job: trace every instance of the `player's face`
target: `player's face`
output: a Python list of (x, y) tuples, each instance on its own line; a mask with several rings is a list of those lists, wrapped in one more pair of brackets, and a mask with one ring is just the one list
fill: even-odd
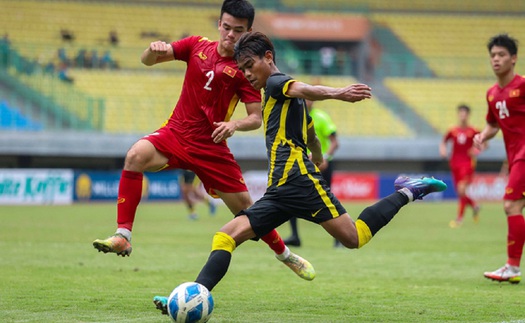
[(462, 109), (458, 111), (458, 117), (460, 124), (467, 124), (468, 122), (469, 114), (466, 110)]
[(238, 40), (245, 32), (250, 31), (248, 28), (248, 18), (237, 18), (227, 13), (223, 13), (223, 14), (218, 24), (219, 36), (219, 45), (221, 49), (229, 54), (233, 55), (234, 46)]
[(237, 63), (238, 67), (244, 74), (247, 79), (252, 85), (256, 90), (260, 90), (266, 86), (266, 82), (272, 72), (271, 69), (271, 53), (269, 58), (267, 54), (265, 57), (261, 58), (257, 56), (242, 56)]
[(516, 55), (511, 56), (508, 50), (504, 47), (497, 46), (493, 46), (490, 51), (491, 65), (493, 70), (496, 75), (504, 75), (512, 71), (517, 59)]

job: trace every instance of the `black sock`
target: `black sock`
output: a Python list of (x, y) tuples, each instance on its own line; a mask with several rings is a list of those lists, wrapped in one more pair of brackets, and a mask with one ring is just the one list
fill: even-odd
[(366, 208), (362, 211), (357, 220), (362, 220), (369, 227), (372, 237), (377, 232), (383, 227), (388, 224), (393, 217), (398, 213), (401, 208), (409, 202), (408, 197), (402, 193), (396, 192), (382, 199), (373, 205)]
[(199, 274), (195, 281), (203, 285), (210, 291), (215, 287), (224, 276), (228, 269), (231, 259), (232, 254), (230, 252), (223, 250), (215, 250), (210, 253), (209, 258)]
[(291, 217), (289, 221), (291, 226), (291, 229), (292, 237), (299, 239), (299, 237), (297, 227), (297, 218), (295, 217)]

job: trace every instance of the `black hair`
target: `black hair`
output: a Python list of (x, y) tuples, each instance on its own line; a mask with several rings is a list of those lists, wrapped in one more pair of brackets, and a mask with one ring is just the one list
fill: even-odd
[(248, 19), (248, 30), (252, 27), (255, 15), (255, 10), (252, 4), (245, 0), (225, 0), (222, 5), (221, 10), (220, 18), (222, 19), (223, 13), (227, 13), (231, 15), (236, 18)]
[(264, 57), (267, 51), (271, 51), (273, 56), (273, 60), (275, 64), (275, 52), (274, 47), (270, 39), (264, 34), (260, 32), (249, 32), (242, 35), (236, 44), (234, 48), (234, 60), (239, 61), (242, 57), (247, 56), (257, 56), (260, 58)]
[(511, 56), (516, 55), (517, 55), (518, 50), (518, 46), (517, 45), (518, 41), (507, 34), (499, 34), (497, 35), (492, 37), (489, 41), (487, 45), (487, 47), (489, 51), (489, 53), (494, 46), (502, 47), (506, 48)]
[(465, 110), (469, 115), (471, 111), (471, 110), (469, 106), (465, 104), (460, 104), (457, 108), (458, 112), (462, 110)]

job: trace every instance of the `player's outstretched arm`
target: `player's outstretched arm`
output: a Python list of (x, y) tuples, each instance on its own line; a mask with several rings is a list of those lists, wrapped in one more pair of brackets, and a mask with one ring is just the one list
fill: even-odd
[(157, 41), (150, 43), (149, 47), (145, 50), (141, 56), (141, 62), (147, 66), (151, 66), (155, 64), (169, 61), (174, 60), (174, 53), (171, 44), (161, 41)]
[(290, 84), (286, 94), (291, 97), (306, 99), (313, 101), (317, 101), (329, 99), (334, 99), (349, 102), (356, 102), (373, 97), (371, 94), (371, 89), (368, 85), (362, 84), (353, 84), (343, 88), (336, 88), (320, 85), (311, 85), (297, 81)]

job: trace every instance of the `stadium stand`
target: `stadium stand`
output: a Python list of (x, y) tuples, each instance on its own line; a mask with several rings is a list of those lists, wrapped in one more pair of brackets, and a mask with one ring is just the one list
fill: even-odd
[(350, 2), (346, 0), (327, 0), (323, 1), (311, 0), (281, 0), (278, 2), (274, 2), (275, 9), (281, 9), (281, 6), (289, 10), (297, 10), (346, 11), (364, 11), (368, 12), (377, 11), (427, 12), (439, 12), (456, 13), (460, 12), (467, 13), (508, 13), (512, 14), (525, 11), (525, 2), (508, 0), (496, 1), (464, 0), (463, 1), (451, 0), (430, 1), (426, 0), (399, 0), (395, 1), (373, 0), (355, 0)]
[[(214, 37), (217, 33), (217, 9), (188, 6), (147, 6), (136, 4), (121, 4), (109, 2), (33, 1), (10, 1), (2, 0), (2, 10), (0, 10), (0, 30), (8, 33), (14, 47), (27, 57), (42, 60), (52, 59), (58, 48), (64, 48), (69, 58), (73, 59), (80, 49), (96, 50), (100, 53), (109, 50), (123, 68), (141, 68), (139, 56), (149, 42), (160, 39), (170, 41), (178, 39), (185, 34), (193, 34)], [(118, 34), (118, 45), (112, 45), (109, 41), (109, 34), (112, 30)], [(61, 35), (61, 31), (67, 31), (72, 37), (71, 41), (64, 40)]]
[(436, 75), (448, 78), (490, 78), (492, 74), (488, 60), (486, 45), (489, 37), (498, 33), (506, 32), (520, 39), (525, 39), (525, 20), (520, 16), (507, 16), (503, 17), (492, 15), (479, 15), (473, 16), (454, 14), (436, 14), (374, 13), (370, 17), (376, 24), (390, 28), (395, 34), (399, 36), (414, 53), (425, 61)]
[[(68, 115), (68, 123), (111, 133), (145, 133), (156, 129), (168, 116), (176, 101), (185, 68), (183, 63), (162, 64), (151, 68), (142, 66), (139, 57), (149, 42), (158, 39), (173, 41), (188, 33), (217, 37), (217, 8), (223, 0), (187, 0), (73, 1), (0, 0), (0, 31), (9, 36), (12, 47), (27, 62), (34, 64), (36, 73), (20, 72), (20, 68), (7, 70), (12, 77), (53, 101), (55, 120), (59, 114)], [(505, 5), (508, 0), (496, 4), (471, 0), (430, 2), (421, 0), (387, 2), (376, 0), (341, 1), (283, 0), (279, 1), (254, 1), (256, 8), (291, 11), (328, 10), (339, 16), (345, 12), (366, 14), (375, 26), (372, 36), (381, 44), (382, 55), (372, 81), (376, 89), (384, 90), (389, 95), (378, 95), (356, 107), (334, 101), (318, 102), (318, 106), (328, 111), (336, 121), (341, 134), (347, 136), (408, 137), (440, 133), (454, 121), (455, 113), (445, 114), (443, 108), (452, 110), (461, 102), (473, 105), (474, 110), (484, 108), (483, 93), (492, 82), (485, 46), (488, 36), (504, 30), (520, 39), (525, 29), (525, 21), (518, 15), (499, 15), (511, 11)], [(359, 81), (353, 77), (303, 75), (308, 72), (318, 73), (320, 68), (307, 70), (287, 71), (301, 80), (339, 86)], [(292, 51), (296, 58), (309, 61), (309, 66), (318, 67), (319, 54), (302, 50), (283, 40), (276, 39), (275, 43), (285, 58)], [(46, 74), (48, 69), (58, 74), (57, 69), (64, 62), (68, 63), (72, 85)], [(92, 55), (102, 57), (109, 52), (108, 64), (103, 66)], [(241, 104), (232, 118), (241, 118), (244, 114)], [(118, 39), (116, 44), (109, 42), (112, 31)], [(240, 134), (247, 136), (260, 134), (263, 130)], [(523, 4), (513, 2), (513, 9), (519, 10)], [(349, 74), (347, 69), (338, 72)], [(90, 118), (90, 124), (86, 125), (85, 120)]]
[(87, 70), (75, 70), (73, 74), (78, 88), (89, 95), (105, 98), (104, 131), (108, 132), (139, 133), (149, 133), (160, 127), (169, 116), (172, 111), (183, 82), (183, 74), (175, 73), (157, 73), (153, 72), (145, 73), (129, 71), (121, 71), (117, 73), (101, 70)]
[(452, 125), (457, 123), (457, 118), (456, 109), (458, 105), (463, 103), (468, 105), (472, 108), (471, 123), (481, 128), (484, 123), (486, 108), (485, 94), (488, 88), (492, 83), (482, 80), (434, 79), (398, 78), (388, 78), (384, 81), (390, 89), (430, 123), (438, 132), (443, 133)]

